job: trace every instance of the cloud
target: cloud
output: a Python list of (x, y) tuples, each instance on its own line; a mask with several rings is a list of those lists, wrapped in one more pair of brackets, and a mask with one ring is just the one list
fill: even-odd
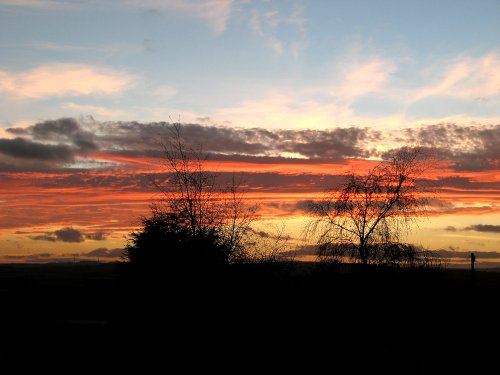
[[(345, 51), (343, 59), (320, 73), (321, 80), (304, 85), (293, 82), (287, 87), (266, 85), (254, 96), (247, 96), (238, 103), (218, 108), (207, 115), (245, 126), (264, 126), (268, 128), (326, 128), (337, 125), (345, 126), (353, 124), (397, 128), (444, 121), (466, 124), (472, 121), (497, 122), (500, 118), (495, 104), (500, 97), (500, 58), (496, 53), (477, 58), (469, 57), (456, 58), (456, 62), (441, 61), (419, 77), (405, 75), (407, 71), (400, 60), (379, 54), (370, 54), (366, 48), (356, 46)], [(254, 33), (263, 38), (266, 33), (264, 12), (255, 10), (251, 22)], [(273, 40), (272, 44), (277, 54), (283, 54), (286, 50), (282, 43)], [(475, 98), (484, 98), (480, 103)], [(269, 17), (277, 17), (271, 12)]]
[(66, 227), (61, 229), (54, 232), (54, 234), (59, 241), (75, 243), (83, 242), (85, 239), (83, 233), (78, 230), (70, 227)]
[[(362, 142), (375, 139), (379, 136), (378, 132), (363, 128), (336, 128), (322, 131), (310, 130), (269, 130), (261, 128), (244, 128), (213, 126), (194, 124), (182, 124), (182, 137), (193, 145), (202, 145), (205, 152), (224, 155), (248, 155), (272, 157), (294, 154), (304, 158), (340, 159), (344, 157), (356, 157), (367, 155), (362, 146)], [(161, 156), (162, 149), (159, 143), (169, 135), (170, 123), (107, 122), (88, 125), (96, 135), (90, 138), (103, 149), (142, 152), (147, 152), (151, 155)], [(6, 131), (16, 134), (20, 133), (40, 137), (42, 130), (45, 138), (62, 141), (82, 132), (81, 127), (73, 126), (61, 129), (57, 136), (50, 129), (62, 126), (54, 124), (63, 121), (70, 122), (69, 118), (38, 124), (34, 127), (20, 129), (12, 128)]]
[(44, 144), (20, 138), (16, 138), (14, 139), (0, 139), (0, 153), (16, 158), (27, 159), (35, 159), (47, 161), (70, 161), (73, 157), (73, 152), (70, 147), (63, 145), (56, 145)]
[(49, 232), (42, 235), (31, 236), (31, 239), (36, 240), (40, 240), (54, 242), (59, 241), (73, 243), (79, 243), (85, 241), (85, 237), (83, 233), (76, 229), (69, 227), (64, 228), (60, 229), (53, 232)]
[(464, 229), (464, 230), (468, 230), (482, 232), (496, 233), (500, 233), (500, 225), (499, 225), (498, 225), (476, 224), (478, 225), (472, 225), (465, 228)]
[(108, 250), (107, 248), (98, 248), (82, 255), (83, 256), (97, 258), (120, 258), (123, 256), (124, 250), (123, 248), (117, 248)]
[(496, 53), (491, 53), (480, 57), (472, 57), (462, 56), (451, 61), (443, 62), (431, 68), (427, 73), (434, 82), (418, 90), (414, 97), (414, 102), (428, 97), (443, 96), (466, 98), (472, 100), (479, 97), (486, 98), (490, 96), (499, 94), (500, 80), (500, 56)]
[(36, 99), (54, 97), (65, 97), (89, 95), (97, 94), (106, 95), (114, 94), (122, 92), (139, 79), (139, 77), (123, 71), (118, 71), (110, 69), (81, 64), (57, 63), (53, 63), (40, 66), (31, 70), (23, 72), (13, 72), (0, 70), (0, 93), (11, 97), (25, 99)]
[(48, 233), (50, 234), (47, 234), (32, 236), (31, 239), (36, 240), (48, 241), (53, 242), (57, 241), (57, 237), (52, 234)]
[(399, 126), (404, 119), (404, 114), (391, 112), (390, 116), (376, 116), (366, 115), (362, 112), (366, 106), (356, 107), (357, 101), (371, 94), (377, 94), (380, 100), (390, 102), (392, 107), (401, 101), (400, 95), (395, 95), (390, 86), (392, 76), (397, 69), (397, 65), (391, 60), (382, 56), (365, 54), (357, 51), (347, 53), (347, 57), (323, 72), (321, 81), (308, 85), (291, 85), (285, 88), (270, 87), (266, 90), (261, 90), (256, 98), (246, 98), (236, 105), (219, 108), (213, 112), (213, 116), (247, 126), (264, 126), (268, 128), (312, 128), (316, 129), (355, 124), (370, 126), (379, 125), (387, 126), (389, 122), (396, 122)]
[(102, 241), (107, 239), (107, 234), (103, 231), (91, 232), (87, 233), (70, 227), (66, 227), (52, 232), (48, 232), (40, 235), (29, 236), (33, 240), (47, 241), (54, 242), (58, 241), (76, 243), (84, 242), (85, 240)]
[(454, 162), (454, 169), (458, 171), (482, 171), (497, 168), (500, 158), (500, 154), (498, 151), (498, 144), (500, 144), (500, 125), (472, 125), (462, 126), (451, 123), (445, 124), (436, 124), (404, 129), (403, 140), (433, 149), (434, 149), (441, 158), (450, 160)]
[(54, 141), (69, 141), (79, 148), (81, 152), (86, 152), (98, 150), (98, 147), (94, 141), (95, 135), (91, 132), (82, 130), (78, 122), (72, 118), (62, 118), (57, 120), (50, 120), (36, 124), (32, 127), (24, 129), (26, 132), (30, 133), (35, 140)]
[(91, 233), (87, 233), (85, 236), (86, 239), (97, 241), (101, 241), (106, 240), (106, 233), (102, 231), (98, 231), (98, 232)]
[(232, 14), (234, 2), (233, 0), (147, 0), (127, 0), (126, 3), (132, 6), (144, 8), (149, 8), (149, 12), (157, 13), (158, 10), (164, 10), (173, 11), (200, 19), (204, 21), (214, 29), (216, 33), (221, 34), (226, 30), (228, 22)]
[(289, 4), (292, 8), (287, 12), (279, 11), (273, 7), (277, 4), (271, 3), (266, 4), (260, 4), (269, 7), (265, 9), (254, 8), (249, 11), (250, 17), (249, 22), (250, 28), (255, 35), (263, 39), (265, 43), (275, 54), (279, 56), (286, 52), (290, 53), (294, 59), (298, 59), (301, 52), (307, 45), (307, 35), (306, 20), (303, 16), (303, 8), (294, 3)]
[(360, 96), (381, 91), (390, 76), (396, 69), (395, 64), (388, 60), (376, 56), (367, 58), (356, 57), (351, 61), (346, 62), (344, 66), (340, 69), (343, 78), (342, 83), (338, 86), (334, 86), (331, 90), (331, 95), (350, 100)]
[(214, 112), (217, 118), (229, 119), (232, 123), (236, 123), (245, 126), (254, 126), (265, 127), (269, 129), (278, 129), (286, 127), (294, 129), (307, 128), (323, 128), (344, 123), (352, 123), (353, 115), (352, 110), (349, 105), (337, 103), (324, 93), (320, 98), (307, 92), (301, 92), (293, 89), (287, 91), (277, 90), (262, 94), (256, 99), (245, 100), (236, 106), (220, 108)]
[(283, 145), (284, 151), (295, 153), (302, 155), (309, 158), (317, 158), (340, 159), (344, 157), (355, 157), (365, 154), (359, 146), (359, 142), (365, 138), (369, 133), (366, 129), (350, 127), (352, 128), (339, 128), (331, 130), (319, 131), (304, 131), (299, 133), (299, 142)]
[[(189, 123), (182, 125), (182, 135), (188, 143), (195, 146), (202, 145), (204, 151), (210, 154), (211, 160), (238, 161), (262, 164), (281, 163), (343, 162), (354, 159), (381, 158), (386, 150), (412, 144), (419, 145), (441, 160), (451, 162), (448, 167), (457, 171), (494, 171), (500, 164), (500, 155), (497, 151), (497, 146), (500, 142), (500, 125), (481, 125), (433, 124), (412, 128), (378, 130), (362, 127), (332, 127), (324, 130), (302, 129), (266, 129), (261, 127), (245, 128), (224, 125), (204, 125)], [(6, 129), (7, 134), (19, 137), (14, 139), (0, 139), (0, 152), (9, 157), (21, 159), (71, 161), (75, 152), (88, 158), (99, 151), (99, 159), (107, 157), (115, 164), (126, 158), (129, 163), (140, 162), (140, 157), (163, 158), (161, 143), (170, 134), (171, 124), (163, 122), (142, 123), (138, 122), (97, 121), (91, 118), (76, 120), (72, 118), (43, 121), (31, 126), (15, 127)], [(489, 187), (468, 177), (447, 177), (440, 180), (443, 187), (484, 188)], [(212, 123), (210, 118), (199, 118), (203, 123)], [(99, 167), (98, 163), (90, 163), (88, 168)], [(12, 161), (0, 160), (6, 165)]]

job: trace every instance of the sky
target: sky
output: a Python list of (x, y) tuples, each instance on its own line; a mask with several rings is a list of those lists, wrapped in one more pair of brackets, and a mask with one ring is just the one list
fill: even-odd
[(441, 193), (433, 201), (431, 212), (408, 237), (408, 241), (462, 259), (471, 250), (478, 254), (478, 265), (498, 265), (500, 245), (500, 0), (459, 1), (423, 1), (174, 0), (0, 0), (0, 249), (0, 261), (11, 262), (77, 259), (116, 259), (130, 234), (157, 195), (150, 178), (164, 174), (157, 142), (165, 133), (166, 123), (183, 122), (185, 136), (211, 154), (209, 166), (223, 177), (236, 173), (245, 181), (248, 196), (260, 205), (261, 225), (285, 223), (292, 236), (299, 237), (307, 203), (341, 182), (346, 172), (364, 172), (378, 161), (386, 150), (408, 145), (421, 145), (439, 156), (438, 168), (427, 178), (438, 186)]

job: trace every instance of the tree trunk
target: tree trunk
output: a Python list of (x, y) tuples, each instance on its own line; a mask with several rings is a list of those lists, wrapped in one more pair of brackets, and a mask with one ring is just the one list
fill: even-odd
[(368, 264), (368, 257), (364, 243), (361, 243), (358, 250), (361, 261), (363, 267), (361, 267), (365, 270)]

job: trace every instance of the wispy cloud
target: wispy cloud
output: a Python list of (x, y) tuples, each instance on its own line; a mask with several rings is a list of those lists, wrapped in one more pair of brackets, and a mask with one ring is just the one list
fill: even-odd
[(362, 95), (383, 91), (385, 89), (384, 85), (388, 80), (389, 76), (396, 70), (396, 66), (393, 62), (377, 56), (373, 56), (362, 60), (363, 61), (350, 60), (343, 63), (339, 70), (342, 77), (341, 82), (338, 86), (334, 85), (330, 92), (331, 95), (338, 97), (343, 100), (351, 100)]
[(249, 11), (249, 22), (250, 28), (255, 35), (263, 39), (267, 46), (273, 50), (276, 55), (282, 55), (286, 52), (290, 53), (297, 60), (301, 52), (307, 46), (307, 35), (306, 20), (303, 16), (303, 8), (295, 4), (291, 3), (292, 9), (287, 13), (271, 8), (276, 4), (270, 3), (270, 9), (262, 9), (254, 8)]
[(166, 10), (179, 12), (203, 20), (213, 28), (217, 34), (221, 34), (226, 30), (228, 22), (232, 14), (234, 4), (233, 0), (154, 0), (127, 0), (126, 4), (133, 6), (144, 8), (148, 8), (151, 10)]
[(122, 71), (80, 64), (54, 63), (41, 66), (25, 72), (15, 72), (0, 70), (0, 94), (16, 98), (39, 98), (101, 94), (107, 95), (122, 92), (139, 79), (139, 76)]
[(418, 90), (414, 97), (415, 101), (434, 96), (446, 96), (462, 98), (473, 100), (477, 98), (487, 98), (488, 96), (500, 94), (500, 56), (496, 53), (492, 53), (479, 57), (462, 56), (447, 62), (443, 62), (428, 69), (424, 74), (424, 78), (431, 82)]
[[(216, 109), (210, 116), (220, 121), (227, 120), (234, 124), (250, 126), (327, 128), (331, 126), (347, 126), (351, 125), (374, 126), (387, 128), (418, 127), (424, 123), (456, 123), (462, 125), (474, 123), (494, 124), (500, 122), (500, 113), (496, 104), (500, 99), (500, 57), (494, 52), (477, 58), (469, 57), (456, 58), (452, 61), (442, 61), (420, 71), (420, 78), (405, 76), (400, 62), (382, 55), (371, 54), (358, 47), (351, 47), (346, 50), (345, 56), (341, 61), (333, 63), (329, 71), (324, 71), (321, 82), (302, 84), (289, 83), (289, 87), (274, 85), (264, 85), (258, 97), (248, 97), (234, 105)], [(433, 103), (421, 104), (425, 99), (433, 100)], [(440, 100), (444, 100), (446, 105), (442, 106)]]

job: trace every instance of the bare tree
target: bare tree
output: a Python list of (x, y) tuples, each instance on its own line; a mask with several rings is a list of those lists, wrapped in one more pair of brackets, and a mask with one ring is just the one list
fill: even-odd
[(250, 226), (255, 217), (255, 208), (245, 204), (241, 184), (236, 181), (235, 177), (226, 183), (220, 183), (218, 174), (207, 170), (205, 164), (208, 158), (208, 154), (204, 153), (201, 145), (190, 145), (182, 136), (182, 126), (177, 123), (170, 126), (166, 137), (159, 142), (164, 154), (163, 162), (168, 174), (167, 179), (152, 181), (162, 195), (162, 199), (156, 204), (154, 209), (162, 213), (159, 217), (167, 217), (175, 220), (177, 225), (186, 229), (182, 232), (193, 238), (197, 238), (201, 236), (211, 236), (218, 246), (222, 246), (227, 254), (227, 262), (233, 262), (238, 261), (246, 257), (243, 239), (249, 231)]
[(381, 162), (365, 175), (351, 174), (347, 176), (345, 183), (339, 189), (330, 191), (323, 200), (311, 205), (311, 213), (313, 218), (308, 227), (308, 233), (316, 235), (321, 257), (328, 257), (330, 252), (337, 261), (347, 258), (351, 258), (365, 265), (372, 263), (400, 263), (417, 255), (409, 250), (413, 248), (401, 245), (401, 237), (411, 226), (419, 216), (425, 215), (427, 203), (424, 192), (429, 190), (417, 181), (429, 167), (431, 158), (425, 156), (422, 149), (405, 147), (391, 153)]
[(290, 249), (289, 242), (291, 239), (290, 235), (286, 232), (286, 227), (284, 223), (277, 225), (270, 224), (266, 226), (266, 231), (261, 231), (251, 230), (251, 231), (246, 239), (246, 246), (249, 250), (249, 261), (268, 264), (279, 263), (287, 261), (293, 261), (295, 257), (294, 252)]

